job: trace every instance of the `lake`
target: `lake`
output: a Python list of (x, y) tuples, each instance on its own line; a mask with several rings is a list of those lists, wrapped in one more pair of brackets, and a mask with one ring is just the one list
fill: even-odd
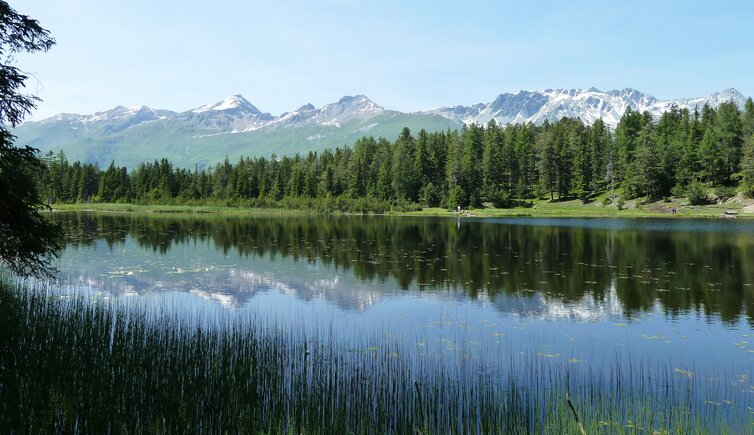
[(509, 363), (519, 356), (597, 373), (622, 361), (646, 371), (660, 366), (682, 377), (695, 376), (725, 384), (724, 397), (750, 401), (754, 391), (751, 380), (754, 356), (754, 221), (736, 220), (518, 218), (506, 219), (459, 219), (387, 217), (296, 216), (292, 217), (79, 213), (54, 213), (51, 218), (63, 225), (68, 239), (59, 261), (61, 293), (82, 294), (94, 301), (124, 301), (208, 323), (218, 318), (254, 318), (275, 327), (305, 329), (318, 336), (366, 342), (368, 337), (379, 337), (397, 351), (435, 358), (452, 367), (470, 359), (491, 367)]

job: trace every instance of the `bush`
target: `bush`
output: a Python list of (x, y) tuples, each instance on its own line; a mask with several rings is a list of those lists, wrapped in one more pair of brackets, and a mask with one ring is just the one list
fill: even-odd
[(617, 205), (618, 210), (623, 210), (623, 209), (625, 205), (625, 199), (622, 197), (624, 196), (618, 196), (615, 201), (616, 207)]
[(468, 202), (465, 192), (461, 188), (461, 187), (456, 185), (451, 188), (449, 192), (448, 204), (451, 208), (455, 209), (457, 206), (461, 206), (463, 208), (467, 206)]
[(670, 192), (672, 197), (675, 198), (680, 198), (685, 196), (685, 189), (682, 185), (678, 184), (676, 184), (676, 185), (672, 187)]
[(509, 193), (502, 190), (499, 190), (490, 195), (490, 200), (496, 208), (510, 208), (514, 205), (513, 200)]
[(421, 211), (422, 209), (421, 205), (410, 201), (403, 198), (401, 198), (394, 201), (392, 208), (392, 210), (398, 212)]
[(715, 189), (716, 196), (717, 195), (720, 199), (721, 200), (725, 200), (736, 196), (736, 189), (732, 187), (726, 186), (720, 186)]
[(749, 198), (754, 198), (754, 185), (745, 185), (743, 191), (744, 195), (745, 195)]
[(439, 204), (439, 200), (437, 190), (433, 184), (430, 182), (420, 188), (419, 197), (421, 204), (427, 207), (433, 207)]
[(702, 205), (708, 203), (708, 188), (701, 182), (696, 181), (689, 184), (686, 189), (686, 194), (688, 198), (691, 205)]

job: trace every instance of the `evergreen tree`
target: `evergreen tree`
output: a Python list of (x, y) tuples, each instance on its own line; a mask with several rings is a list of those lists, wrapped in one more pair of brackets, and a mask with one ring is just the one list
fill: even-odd
[(699, 148), (703, 135), (700, 116), (696, 109), (687, 128), (683, 149), (676, 174), (676, 185), (682, 190), (692, 182), (700, 178), (702, 173), (701, 158), (699, 154)]
[(754, 197), (754, 133), (752, 133), (745, 144), (742, 165), (742, 175), (745, 192), (750, 197)]
[(574, 193), (585, 201), (593, 191), (595, 187), (595, 171), (598, 166), (595, 162), (595, 158), (594, 151), (602, 146), (596, 144), (602, 140), (597, 135), (592, 133), (593, 128), (589, 128), (587, 135), (587, 140), (576, 138), (572, 138), (573, 143), (574, 169)]
[(742, 114), (742, 134), (745, 139), (749, 138), (752, 135), (754, 135), (754, 102), (751, 97), (746, 100), (744, 107), (744, 110)]
[(415, 171), (416, 145), (414, 140), (408, 128), (404, 128), (394, 146), (393, 159), (393, 189), (397, 197), (414, 201), (418, 200), (418, 175)]
[(480, 204), (482, 195), (482, 179), (483, 175), (481, 170), (484, 145), (484, 135), (483, 128), (475, 124), (471, 124), (461, 138), (460, 166), (461, 172), (460, 183), (467, 195), (467, 198), (470, 206), (475, 206)]
[(635, 111), (628, 106), (617, 125), (616, 132), (617, 157), (614, 169), (616, 171), (618, 178), (628, 178), (631, 176), (624, 173), (630, 167), (634, 157), (634, 152), (639, 135), (644, 123), (644, 118), (639, 112)]
[(699, 147), (699, 151), (701, 172), (700, 174), (702, 179), (712, 185), (719, 183), (726, 179), (726, 153), (721, 146), (721, 142), (717, 139), (715, 128), (710, 128), (705, 130), (702, 140)]
[(468, 206), (468, 195), (463, 186), (462, 178), (461, 155), (461, 147), (459, 141), (458, 135), (450, 133), (448, 136), (448, 157), (446, 166), (448, 193), (447, 202), (451, 208), (455, 208), (459, 206), (464, 207)]
[(548, 128), (538, 137), (538, 147), (541, 157), (539, 170), (540, 180), (540, 184), (543, 191), (548, 193), (552, 202), (555, 198), (554, 195), (558, 188), (558, 162), (560, 158), (558, 151), (561, 147), (557, 144), (560, 140), (558, 133), (554, 128)]
[(53, 273), (52, 260), (61, 247), (62, 233), (59, 227), (43, 217), (39, 212), (46, 207), (37, 182), (44, 170), (43, 164), (36, 156), (37, 150), (28, 146), (22, 147), (14, 146), (15, 137), (9, 132), (8, 127), (17, 127), (32, 110), (39, 98), (22, 93), (27, 76), (13, 64), (18, 54), (48, 51), (56, 42), (36, 20), (18, 13), (4, 1), (0, 1), (0, 80), (0, 241), (0, 262), (16, 274), (41, 276)]
[(592, 184), (589, 189), (592, 191), (601, 191), (604, 187), (604, 177), (606, 173), (611, 145), (611, 139), (609, 130), (601, 118), (594, 122), (588, 132), (588, 137), (587, 141), (591, 158), (592, 166), (591, 170), (592, 174)]
[(81, 166), (81, 172), (78, 181), (78, 201), (88, 203), (92, 202), (99, 189), (99, 170), (95, 165), (88, 163)]
[(415, 176), (415, 183), (419, 186), (425, 186), (431, 181), (431, 164), (428, 134), (423, 128), (419, 133), (416, 141), (416, 145), (413, 168)]
[(656, 149), (657, 145), (654, 141), (654, 136), (651, 124), (646, 124), (642, 130), (638, 138), (637, 145), (635, 151), (635, 159), (632, 163), (631, 178), (626, 180), (626, 189), (630, 197), (645, 196), (650, 198), (659, 196), (661, 193), (661, 182), (662, 168), (659, 156)]
[(377, 197), (383, 199), (387, 199), (393, 196), (392, 185), (392, 175), (393, 171), (392, 166), (392, 148), (389, 142), (382, 138), (378, 143), (378, 155), (377, 160), (379, 163), (376, 186)]
[(723, 181), (730, 184), (732, 175), (740, 170), (743, 142), (743, 136), (741, 114), (735, 103), (731, 102), (724, 102), (719, 106), (717, 114), (716, 132), (716, 136), (720, 143), (719, 147), (724, 156), (724, 168)]
[(515, 182), (517, 196), (522, 199), (529, 199), (534, 197), (534, 191), (539, 179), (539, 166), (538, 162), (541, 157), (538, 153), (538, 149), (535, 145), (536, 140), (534, 134), (534, 130), (533, 125), (529, 124), (511, 128), (515, 143), (514, 147), (516, 159), (518, 163), (517, 168), (517, 176)]
[(484, 137), (484, 146), (482, 163), (483, 187), (483, 196), (485, 200), (494, 202), (504, 191), (507, 196), (506, 183), (507, 179), (503, 161), (505, 149), (504, 136), (493, 119), (488, 125)]

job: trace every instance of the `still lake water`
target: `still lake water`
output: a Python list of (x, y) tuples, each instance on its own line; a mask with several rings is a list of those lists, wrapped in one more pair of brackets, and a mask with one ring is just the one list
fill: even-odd
[(737, 395), (754, 396), (751, 378), (754, 365), (754, 221), (737, 220), (569, 219), (465, 219), (309, 216), (305, 217), (247, 217), (56, 213), (51, 218), (62, 224), (69, 239), (58, 263), (63, 292), (85, 292), (89, 298), (138, 301), (148, 306), (196, 319), (252, 316), (280, 327), (301, 328), (358, 342), (361, 338), (377, 336), (394, 341), (403, 351), (436, 355), (450, 362), (466, 359), (502, 358), (525, 353), (557, 364), (598, 369), (624, 359), (673, 369), (681, 376), (697, 373), (724, 377)]

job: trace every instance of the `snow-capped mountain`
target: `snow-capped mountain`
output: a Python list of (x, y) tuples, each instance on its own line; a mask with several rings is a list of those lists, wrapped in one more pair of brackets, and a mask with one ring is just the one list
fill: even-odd
[(321, 109), (317, 109), (311, 104), (307, 104), (292, 112), (286, 112), (277, 117), (271, 118), (268, 122), (261, 124), (251, 124), (233, 132), (245, 132), (257, 130), (266, 127), (277, 128), (300, 127), (308, 124), (312, 125), (329, 126), (339, 128), (344, 124), (354, 120), (359, 121), (371, 118), (386, 111), (383, 107), (379, 106), (363, 95), (342, 97), (338, 102), (324, 105)]
[(627, 108), (642, 112), (649, 111), (656, 119), (675, 105), (679, 108), (700, 109), (705, 103), (715, 107), (726, 101), (733, 101), (743, 108), (745, 97), (733, 88), (704, 97), (672, 100), (661, 100), (636, 90), (629, 88), (604, 92), (593, 88), (579, 90), (573, 89), (549, 89), (542, 91), (523, 91), (501, 94), (492, 103), (467, 106), (443, 107), (418, 113), (439, 115), (456, 122), (465, 124), (478, 123), (484, 124), (493, 119), (500, 124), (517, 123), (529, 123), (540, 124), (546, 120), (555, 121), (564, 117), (580, 118), (589, 125), (601, 117), (605, 123), (614, 128)]
[(63, 150), (70, 159), (104, 163), (113, 160), (130, 167), (156, 157), (165, 157), (181, 166), (207, 165), (228, 157), (232, 159), (242, 156), (285, 154), (314, 151), (351, 144), (364, 135), (394, 139), (402, 129), (435, 131), (459, 128), (464, 123), (486, 123), (493, 119), (502, 124), (554, 121), (564, 117), (577, 117), (589, 124), (600, 118), (614, 129), (626, 108), (649, 112), (658, 117), (673, 106), (692, 109), (707, 104), (716, 107), (725, 101), (733, 101), (743, 108), (744, 97), (733, 88), (704, 97), (673, 100), (660, 100), (631, 88), (604, 92), (593, 88), (585, 90), (564, 90), (524, 91), (501, 94), (490, 103), (467, 106), (450, 106), (422, 112), (406, 113), (384, 108), (363, 95), (347, 96), (318, 108), (310, 103), (276, 116), (262, 111), (240, 95), (234, 95), (217, 102), (181, 112), (154, 109), (144, 106), (129, 107), (119, 106), (110, 110), (89, 115), (60, 114), (41, 121), (24, 123), (14, 130), (18, 143), (34, 146), (43, 152)]
[(262, 113), (241, 95), (237, 94), (227, 98), (217, 103), (201, 106), (191, 111), (192, 113), (217, 112), (221, 112), (232, 113), (240, 115), (258, 115)]
[(45, 124), (64, 123), (85, 128), (87, 124), (91, 124), (104, 121), (109, 122), (119, 122), (134, 125), (144, 122), (156, 120), (165, 118), (174, 113), (166, 110), (155, 110), (146, 106), (134, 106), (132, 107), (118, 106), (110, 110), (87, 115), (64, 113), (39, 121), (39, 123)]
[(19, 142), (34, 146), (43, 152), (63, 150), (70, 159), (94, 162), (107, 162), (114, 160), (121, 164), (131, 167), (156, 157), (165, 157), (182, 166), (207, 165), (228, 157), (232, 159), (242, 156), (291, 154), (345, 146), (368, 134), (377, 137), (394, 138), (403, 126), (434, 131), (458, 127), (457, 123), (437, 115), (412, 114), (388, 110), (363, 95), (347, 96), (318, 108), (310, 104), (276, 116), (262, 111), (240, 95), (234, 95), (217, 102), (181, 112), (153, 109), (145, 106), (133, 107), (117, 107), (111, 110), (90, 115), (61, 114), (36, 122), (26, 122), (14, 130)]

